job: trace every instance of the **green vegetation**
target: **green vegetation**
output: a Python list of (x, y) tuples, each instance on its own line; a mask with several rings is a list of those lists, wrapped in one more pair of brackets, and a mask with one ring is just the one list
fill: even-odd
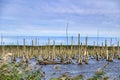
[(34, 71), (27, 66), (22, 64), (23, 63), (2, 63), (0, 66), (0, 80), (41, 80), (41, 73), (39, 69), (35, 71)]

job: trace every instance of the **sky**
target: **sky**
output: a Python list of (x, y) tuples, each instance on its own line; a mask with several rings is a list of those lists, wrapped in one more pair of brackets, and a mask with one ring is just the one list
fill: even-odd
[(92, 36), (97, 36), (97, 33), (99, 33), (99, 36), (112, 37), (120, 37), (120, 0), (0, 0), (0, 33), (4, 35), (11, 36), (65, 36), (66, 34), (66, 28), (68, 23), (68, 35), (71, 36), (71, 35), (76, 36), (77, 36), (79, 32), (82, 36), (87, 36), (85, 35)]

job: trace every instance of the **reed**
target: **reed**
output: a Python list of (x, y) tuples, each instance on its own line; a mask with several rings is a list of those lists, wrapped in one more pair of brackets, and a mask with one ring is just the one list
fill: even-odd
[(1, 43), (2, 49), (1, 53), (3, 54), (0, 55), (5, 55), (4, 47), (3, 36), (1, 33)]
[(17, 38), (17, 49), (16, 54), (17, 52), (17, 57), (20, 57), (19, 48), (19, 42)]
[(61, 43), (60, 46), (59, 55), (60, 57), (63, 53), (63, 44)]
[(51, 60), (50, 48), (50, 39), (48, 38), (47, 50), (48, 56), (48, 60)]
[(120, 54), (119, 51), (119, 40), (117, 43), (117, 53)]
[(84, 51), (84, 60), (85, 64), (88, 64), (88, 54), (89, 56), (88, 51), (88, 36), (86, 36), (86, 44), (85, 42), (86, 45)]
[(53, 50), (52, 54), (53, 52), (52, 57), (53, 62), (56, 58), (55, 49), (55, 41), (53, 41)]
[(78, 34), (78, 52), (80, 58), (80, 34)]
[(114, 47), (112, 43), (112, 37), (110, 43), (111, 48), (110, 53), (110, 57), (109, 61), (113, 61), (114, 55), (115, 57), (115, 52)]
[(3, 45), (3, 35), (1, 33), (1, 45)]
[[(74, 40), (72, 35), (71, 40), (71, 52), (69, 53), (68, 54), (69, 59), (71, 56), (71, 55), (75, 54), (74, 53), (73, 49), (74, 45), (73, 47), (74, 44)], [(72, 57), (73, 57), (73, 56), (72, 56)]]
[(105, 52), (104, 47), (103, 41), (101, 45), (103, 45), (101, 47), (101, 51), (100, 49), (101, 53), (101, 56), (102, 60), (103, 60), (105, 56), (104, 53), (105, 55), (104, 50)]
[(55, 42), (56, 41), (53, 41), (53, 45), (50, 44), (50, 38), (49, 38), (47, 43), (45, 44), (47, 45), (41, 46), (39, 45), (39, 41), (37, 37), (35, 40), (31, 40), (31, 44), (30, 46), (26, 45), (27, 42), (25, 38), (23, 40), (23, 45), (19, 45), (18, 38), (17, 41), (17, 45), (12, 45), (8, 46), (4, 45), (3, 37), (1, 34), (1, 52), (2, 54), (9, 53), (7, 52), (14, 54), (12, 55), (13, 59), (14, 60), (15, 60), (14, 58), (18, 57), (26, 59), (28, 61), (33, 58), (37, 58), (38, 60), (42, 60), (43, 62), (45, 61), (49, 61), (47, 62), (51, 61), (55, 62), (58, 58), (60, 64), (61, 63), (73, 63), (72, 60), (77, 60), (78, 64), (82, 64), (84, 61), (86, 65), (87, 63), (88, 65), (89, 59), (89, 58), (96, 59), (97, 61), (105, 59), (110, 62), (111, 60), (112, 62), (114, 58), (118, 58), (119, 60), (119, 41), (117, 42), (117, 46), (113, 45), (112, 39), (111, 38), (110, 45), (111, 46), (107, 46), (107, 41), (106, 39), (104, 45), (102, 42), (102, 46), (96, 45), (95, 41), (93, 42), (93, 46), (89, 46), (88, 43), (88, 36), (86, 36), (85, 41), (85, 45), (82, 44), (82, 42), (80, 42), (80, 34), (78, 34), (78, 43), (76, 46), (75, 44), (73, 35), (71, 38), (71, 45), (68, 45), (68, 41), (66, 45), (64, 45), (61, 43), (60, 45), (56, 45)]
[(107, 40), (105, 40), (105, 57), (108, 62), (109, 57), (109, 53), (107, 45)]
[(120, 61), (120, 57), (119, 46), (119, 39), (117, 42), (117, 54), (115, 55), (119, 55), (117, 57)]
[(81, 51), (80, 46), (80, 34), (78, 34), (78, 64), (82, 64), (82, 57), (80, 53), (80, 49)]

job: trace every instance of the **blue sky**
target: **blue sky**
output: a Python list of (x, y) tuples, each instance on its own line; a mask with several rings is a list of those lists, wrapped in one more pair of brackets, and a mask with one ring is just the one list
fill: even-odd
[(0, 33), (2, 33), (4, 35), (10, 35), (35, 36), (62, 36), (66, 34), (66, 26), (68, 21), (68, 31), (69, 35), (71, 35), (75, 36), (79, 33), (83, 36), (87, 35), (90, 36), (97, 36), (97, 31), (99, 31), (99, 36), (101, 36), (120, 37), (120, 0), (0, 0)]

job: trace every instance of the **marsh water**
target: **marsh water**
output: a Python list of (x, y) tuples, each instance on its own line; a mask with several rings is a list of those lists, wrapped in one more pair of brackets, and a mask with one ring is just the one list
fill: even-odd
[[(45, 80), (49, 80), (51, 78), (56, 78), (61, 76), (65, 73), (66, 73), (70, 76), (76, 76), (81, 74), (84, 75), (84, 79), (86, 80), (88, 78), (92, 77), (95, 73), (96, 70), (100, 68), (104, 68), (102, 67), (107, 63), (108, 63), (106, 60), (100, 61), (96, 61), (95, 59), (91, 59), (90, 61), (89, 59), (89, 64), (85, 64), (83, 63), (82, 65), (78, 65), (75, 60), (74, 64), (61, 64), (57, 65), (59, 64), (55, 65), (43, 65), (35, 64), (36, 61), (35, 60), (31, 60), (30, 63), (30, 65), (34, 66), (41, 67), (41, 69), (44, 73), (45, 71), (46, 77), (45, 75)], [(109, 62), (109, 65), (108, 66), (105, 70), (106, 74), (103, 76), (108, 77), (106, 76), (110, 77), (110, 80), (120, 80), (120, 60), (116, 59), (115, 58), (113, 62)], [(58, 66), (58, 68), (56, 71), (55, 66)]]

